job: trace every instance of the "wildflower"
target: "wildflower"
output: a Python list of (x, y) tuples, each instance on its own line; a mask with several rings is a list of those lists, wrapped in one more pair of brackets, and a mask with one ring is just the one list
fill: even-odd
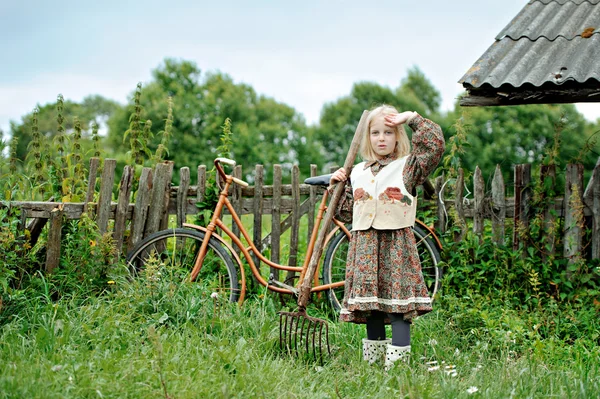
[(435, 371), (440, 369), (440, 366), (438, 365), (434, 365), (436, 366), (429, 367), (428, 370), (430, 372)]
[(91, 247), (95, 247), (96, 245), (96, 241), (92, 240), (91, 241), (90, 239), (89, 244)]
[(217, 292), (213, 292), (212, 294), (211, 292), (211, 298), (216, 299), (218, 298), (218, 294)]
[(51, 371), (55, 372), (60, 371), (63, 367), (63, 365), (55, 365), (51, 367)]
[(430, 339), (428, 343), (429, 343), (429, 345), (433, 346), (437, 345), (437, 341), (434, 339)]
[(478, 388), (476, 386), (472, 386), (468, 388), (467, 391), (468, 394), (472, 394), (478, 392)]
[(116, 281), (111, 280), (107, 281), (108, 286), (109, 285), (112, 285), (116, 283), (114, 282)]

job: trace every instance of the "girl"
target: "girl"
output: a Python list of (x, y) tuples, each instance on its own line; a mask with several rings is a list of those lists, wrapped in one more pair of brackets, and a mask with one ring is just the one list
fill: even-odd
[[(363, 340), (363, 359), (373, 364), (385, 354), (385, 366), (388, 370), (395, 361), (410, 354), (410, 325), (413, 318), (431, 311), (431, 302), (423, 277), (414, 237), (411, 227), (415, 221), (417, 200), (415, 190), (437, 166), (444, 152), (445, 143), (441, 129), (437, 124), (411, 111), (399, 113), (394, 107), (383, 105), (370, 111), (360, 148), (361, 155), (364, 161), (353, 167), (346, 196), (338, 207), (338, 217), (348, 222), (352, 219), (352, 234), (347, 257), (345, 291), (340, 319), (347, 322), (366, 323), (367, 338)], [(345, 172), (342, 167), (331, 176), (331, 183), (347, 181)], [(402, 126), (405, 122), (413, 131), (411, 153), (409, 140)], [(392, 338), (386, 340), (385, 323), (390, 323), (392, 327)]]

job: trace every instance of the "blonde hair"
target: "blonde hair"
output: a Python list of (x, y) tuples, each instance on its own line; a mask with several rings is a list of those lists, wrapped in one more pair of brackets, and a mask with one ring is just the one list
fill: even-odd
[[(370, 129), (372, 121), (377, 117), (393, 114), (397, 114), (399, 112), (393, 107), (385, 104), (372, 109), (367, 116), (367, 124), (360, 143), (360, 152), (361, 156), (364, 161), (372, 161), (377, 159), (377, 154), (373, 151), (370, 140)], [(394, 151), (397, 158), (400, 158), (410, 153), (410, 141), (403, 127), (403, 124), (393, 127), (396, 138), (396, 145)]]

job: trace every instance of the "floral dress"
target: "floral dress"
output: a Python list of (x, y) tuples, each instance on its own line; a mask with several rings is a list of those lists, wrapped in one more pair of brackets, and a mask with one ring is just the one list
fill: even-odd
[[(411, 228), (392, 230), (378, 230), (371, 228), (367, 230), (352, 231), (348, 252), (346, 270), (345, 290), (340, 317), (340, 321), (364, 323), (371, 310), (376, 310), (388, 313), (403, 314), (405, 320), (410, 321), (415, 317), (432, 311), (431, 302), (422, 273), (414, 235)], [(412, 142), (412, 151), (409, 155), (403, 171), (403, 179), (406, 189), (411, 192), (426, 179), (439, 163), (444, 152), (444, 138), (440, 127), (432, 121), (417, 115), (407, 123), (413, 131)], [(346, 222), (351, 220), (353, 202), (351, 188), (347, 186), (347, 195), (342, 198), (337, 210), (338, 217)], [(374, 175), (396, 158), (392, 155), (381, 159), (365, 163), (365, 169), (369, 166)]]

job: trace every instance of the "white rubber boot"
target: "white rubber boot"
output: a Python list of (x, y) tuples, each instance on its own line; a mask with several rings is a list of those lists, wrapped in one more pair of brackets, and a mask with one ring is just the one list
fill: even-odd
[(396, 346), (388, 344), (386, 348), (385, 365), (385, 370), (387, 371), (391, 369), (396, 361), (400, 360), (406, 362), (408, 361), (410, 354), (410, 345), (406, 346)]
[(391, 343), (391, 339), (381, 340), (374, 340), (362, 339), (363, 349), (363, 360), (368, 361), (371, 365), (383, 359), (385, 355), (386, 346)]

